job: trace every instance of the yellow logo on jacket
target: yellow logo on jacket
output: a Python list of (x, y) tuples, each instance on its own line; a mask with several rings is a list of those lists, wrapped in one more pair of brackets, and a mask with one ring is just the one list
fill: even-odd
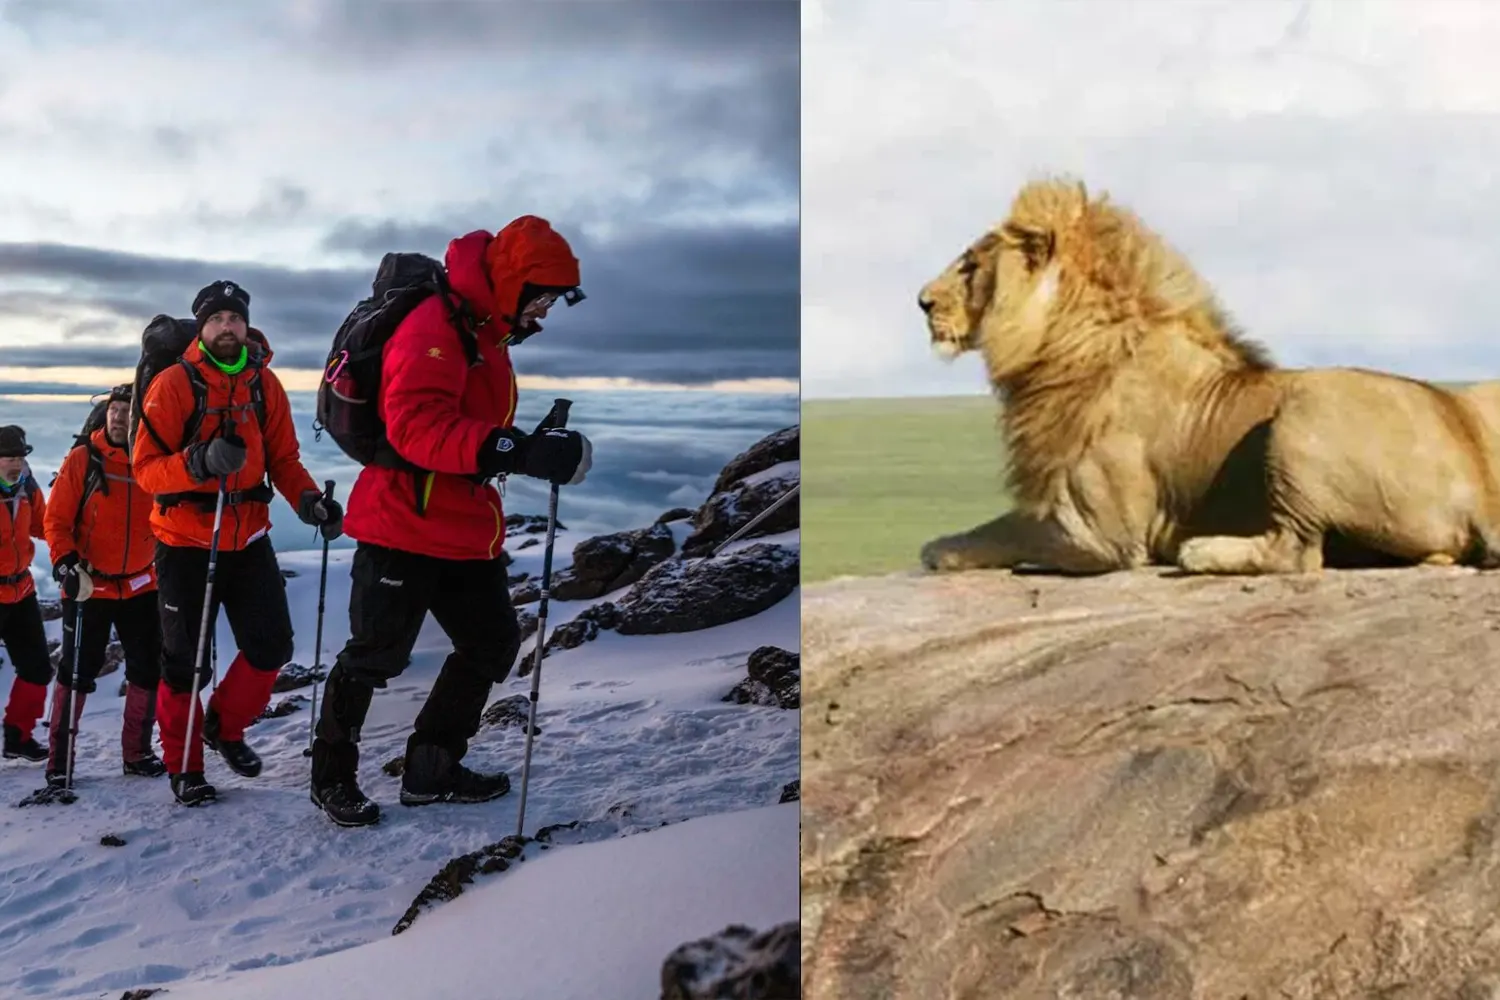
[(440, 348), (436, 347), (430, 347), (427, 351), (427, 356), (431, 358), (441, 360), (442, 358), (442, 353)]

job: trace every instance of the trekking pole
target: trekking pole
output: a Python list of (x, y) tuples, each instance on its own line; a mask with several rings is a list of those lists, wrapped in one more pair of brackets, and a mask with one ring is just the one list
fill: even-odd
[(714, 548), (708, 558), (713, 558), (725, 547), (742, 537), (800, 491), (800, 480), (778, 499)]
[[(317, 677), (321, 664), (321, 642), (325, 608), (326, 588), (328, 568), (329, 540), (324, 536), (322, 544), (322, 557), (315, 645), (315, 661), (313, 667), (314, 680), (308, 732), (308, 746), (304, 751), (304, 756), (311, 757), (318, 702), (318, 681)], [(323, 498), (332, 501), (335, 484), (334, 480), (326, 480)]]
[[(516, 835), (517, 839), (524, 838), (524, 816), (528, 791), (529, 773), (539, 698), (539, 692), (549, 594), (550, 578), (557, 521), (559, 486), (555, 481), (550, 488), (548, 522), (537, 620), (536, 643), (531, 679), (529, 711)], [(571, 401), (558, 397), (545, 422), (554, 427), (566, 427)]]
[(64, 698), (64, 727), (69, 731), (68, 750), (65, 768), (65, 788), (71, 792), (78, 730), (74, 713), (74, 700), (81, 659), (81, 633), (83, 617), (82, 602), (75, 599), (73, 619), (73, 642), (71, 674)]
[(227, 477), (220, 476), (210, 548), (207, 567), (205, 592), (194, 664), (189, 710), (181, 770), (186, 773), (193, 740), (193, 729), (199, 694), (199, 681), (207, 645), (212, 605), (212, 600), (223, 510), (227, 487)]

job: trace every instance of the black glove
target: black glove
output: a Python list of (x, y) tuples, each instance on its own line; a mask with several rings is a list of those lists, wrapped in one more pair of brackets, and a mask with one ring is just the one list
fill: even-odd
[(591, 441), (579, 432), (562, 428), (552, 428), (530, 437), (524, 450), (522, 474), (560, 485), (575, 485), (582, 482), (591, 467)]
[(194, 478), (200, 481), (232, 475), (244, 466), (247, 452), (245, 442), (237, 435), (231, 434), (215, 438), (208, 442), (197, 442), (190, 446), (185, 453), (187, 469)]
[(530, 436), (515, 428), (496, 428), (487, 436), (480, 449), (478, 461), (480, 471), (486, 475), (517, 473), (562, 485), (575, 485), (582, 482), (591, 465), (591, 444), (585, 436), (576, 431), (560, 428), (540, 428)]
[(80, 560), (76, 551), (65, 555), (54, 564), (52, 574), (65, 598), (72, 601), (87, 600), (92, 593), (93, 587), (91, 577), (79, 567)]
[(343, 512), (340, 503), (330, 498), (326, 498), (316, 490), (306, 490), (300, 495), (297, 513), (300, 520), (306, 524), (317, 526), (324, 540), (333, 541), (342, 534)]

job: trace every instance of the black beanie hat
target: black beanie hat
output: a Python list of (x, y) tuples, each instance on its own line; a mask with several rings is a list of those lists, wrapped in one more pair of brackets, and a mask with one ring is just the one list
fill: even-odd
[(24, 429), (17, 425), (0, 426), (0, 457), (24, 457), (30, 454), (33, 449), (26, 441)]
[(208, 317), (222, 310), (232, 311), (240, 315), (248, 325), (250, 294), (234, 282), (225, 280), (213, 283), (200, 290), (193, 301), (192, 312), (200, 328)]
[(132, 400), (133, 388), (133, 383), (123, 383), (112, 388), (109, 395), (109, 402), (129, 402)]

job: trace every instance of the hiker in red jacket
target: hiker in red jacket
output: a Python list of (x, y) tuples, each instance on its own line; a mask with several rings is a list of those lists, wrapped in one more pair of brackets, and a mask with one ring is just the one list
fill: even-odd
[(52, 678), (52, 668), (40, 609), (30, 568), (35, 552), (34, 539), (42, 538), (46, 501), (40, 486), (33, 478), (26, 458), (32, 450), (20, 425), (0, 426), (0, 639), (17, 671), (4, 712), (0, 756), (36, 762), (47, 760), (47, 750), (33, 738), (34, 729), (45, 709), (47, 686)]
[(480, 802), (505, 794), (511, 785), (506, 774), (480, 775), (461, 764), (493, 684), (506, 679), (520, 650), (520, 634), (503, 560), (504, 518), (499, 491), (487, 480), (514, 472), (559, 483), (579, 483), (591, 464), (591, 443), (577, 431), (541, 427), (529, 434), (513, 427), (518, 392), (508, 346), (540, 331), (540, 320), (559, 296), (580, 300), (578, 263), (565, 239), (541, 218), (523, 215), (493, 235), (481, 229), (450, 241), (445, 260), (448, 283), (477, 328), (479, 364), (470, 368), (449, 308), (437, 294), (423, 301), (404, 319), (383, 349), (383, 378), (377, 405), (391, 445), (402, 458), (430, 472), (417, 473), (374, 465), (363, 467), (349, 497), (345, 531), (358, 542), (352, 565), (351, 636), (330, 672), (312, 749), (312, 798), (336, 824), (351, 826), (375, 823), (380, 809), (357, 787), (358, 742), (374, 690), (403, 672), (429, 610), (453, 643), (406, 744), (401, 803)]
[[(267, 707), (277, 675), (293, 654), (293, 634), (285, 588), (268, 532), (271, 482), (306, 524), (318, 525), (326, 538), (337, 537), (343, 513), (336, 502), (325, 499), (302, 463), (286, 392), (269, 365), (272, 353), (262, 332), (249, 326), (249, 294), (234, 282), (216, 282), (199, 291), (192, 305), (199, 332), (182, 356), (206, 385), (206, 410), (196, 433), (185, 447), (178, 447), (195, 407), (189, 372), (179, 363), (160, 371), (146, 390), (132, 456), (136, 479), (157, 501), (150, 521), (158, 542), (156, 556), (164, 652), (157, 710), (165, 760), (175, 797), (187, 806), (215, 798), (218, 791), (204, 779), (200, 739), (218, 752), (233, 771), (249, 778), (259, 774), (263, 762), (244, 741), (244, 729)], [(222, 476), (225, 492), (212, 606), (223, 606), (240, 649), (203, 710), (190, 703), (216, 502)], [(263, 416), (255, 405), (256, 384), (263, 399)], [(200, 690), (210, 669), (205, 662), (199, 672)]]
[[(124, 655), (126, 686), (121, 737), (124, 774), (160, 778), (166, 767), (152, 750), (161, 653), (161, 634), (154, 558), (155, 544), (149, 520), (153, 500), (132, 478), (127, 434), (132, 386), (128, 383), (112, 388), (106, 405), (104, 425), (69, 450), (62, 462), (46, 510), (44, 529), (55, 576), (63, 593), (63, 639), (58, 684), (54, 686), (49, 725), (50, 756), (46, 776), (49, 785), (60, 785), (66, 776), (72, 732), (104, 664), (111, 628), (117, 632)], [(74, 677), (74, 607), (81, 608), (81, 643)], [(71, 725), (65, 703), (71, 690)]]

